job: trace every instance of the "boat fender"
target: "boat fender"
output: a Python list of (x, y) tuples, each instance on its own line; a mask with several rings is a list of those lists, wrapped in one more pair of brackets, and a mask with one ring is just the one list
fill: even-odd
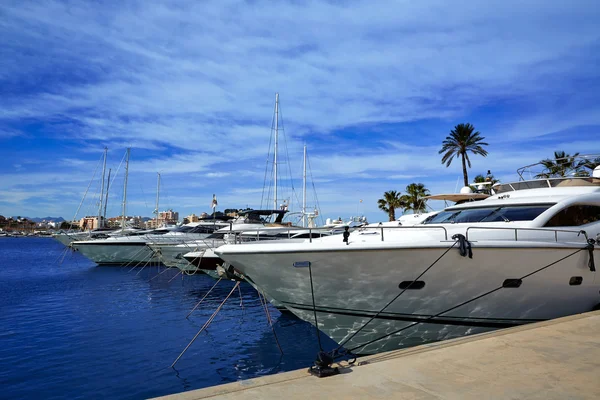
[(349, 234), (350, 236), (349, 227), (347, 226), (345, 226), (343, 234), (343, 242), (347, 244), (345, 245), (349, 245)]
[(460, 255), (464, 257), (468, 255), (468, 257), (472, 259), (473, 255), (471, 245), (464, 235), (460, 234), (456, 234), (452, 236), (452, 239), (457, 240), (458, 240), (459, 244), (459, 247), (458, 247)]

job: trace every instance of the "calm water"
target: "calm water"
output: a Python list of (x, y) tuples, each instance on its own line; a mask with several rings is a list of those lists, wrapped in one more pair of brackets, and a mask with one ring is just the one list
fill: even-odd
[[(285, 354), (281, 356), (255, 291), (245, 283), (241, 285), (242, 307), (239, 292), (232, 296), (206, 333), (202, 333), (178, 363), (175, 370), (169, 367), (232, 288), (234, 283), (222, 281), (188, 321), (185, 316), (216, 281), (205, 275), (178, 277), (168, 282), (177, 272), (169, 270), (150, 282), (161, 269), (147, 267), (143, 270), (113, 267), (98, 267), (78, 253), (67, 253), (61, 263), (65, 247), (51, 238), (0, 238), (0, 398), (111, 398), (136, 399), (157, 396), (306, 367), (312, 363), (318, 349), (314, 327), (270, 308), (278, 337)], [(325, 337), (323, 347), (332, 348), (334, 343)]]

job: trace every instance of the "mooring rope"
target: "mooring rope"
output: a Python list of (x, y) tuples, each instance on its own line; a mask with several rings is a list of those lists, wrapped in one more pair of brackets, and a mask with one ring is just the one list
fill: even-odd
[[(340, 343), (338, 347), (334, 351), (333, 349), (333, 354), (340, 350), (345, 344), (353, 338), (363, 329), (370, 323), (380, 315), (383, 311), (400, 297), (404, 293), (411, 288), (413, 284), (417, 281), (431, 269), (435, 265), (460, 241), (457, 237), (454, 243), (449, 247), (431, 264), (418, 276), (405, 288), (399, 293), (374, 315), (361, 327), (356, 331), (349, 337)], [(463, 238), (464, 241), (464, 235)]]
[[(275, 331), (271, 316), (268, 307), (268, 301), (263, 292), (262, 296), (261, 297), (261, 293), (257, 288), (258, 297), (259, 295), (259, 300), (264, 309), (267, 320), (268, 325), (270, 326), (280, 353), (281, 353), (282, 356), (284, 353), (279, 342), (277, 335)], [(263, 300), (264, 298), (264, 302), (263, 304)]]
[(219, 278), (217, 281), (202, 298), (187, 315), (186, 318), (187, 320), (189, 317), (197, 308), (212, 291), (219, 283), (222, 279), (223, 278)]
[(203, 331), (211, 324), (214, 319), (225, 303), (240, 284), (238, 280), (227, 296), (220, 304), (214, 312), (205, 323), (194, 337), (190, 342), (184, 349), (177, 358), (172, 364), (171, 367), (174, 367), (178, 361), (193, 343), (197, 338), (200, 334)]
[(318, 344), (320, 351), (323, 352), (323, 350), (320, 338), (320, 331), (318, 325), (317, 314), (314, 293), (313, 280), (312, 275), (312, 271), (311, 262), (308, 262), (309, 274), (311, 291), (312, 301), (313, 310), (314, 314), (315, 326)]

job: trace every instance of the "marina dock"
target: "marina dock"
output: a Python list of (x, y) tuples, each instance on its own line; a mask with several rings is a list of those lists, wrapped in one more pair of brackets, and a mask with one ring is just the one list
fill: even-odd
[(339, 364), (341, 374), (326, 378), (313, 377), (304, 369), (161, 397), (168, 400), (223, 399), (259, 399), (352, 398), (375, 399), (391, 398), (408, 399), (477, 399), (486, 398), (519, 399), (523, 398), (552, 399), (600, 399), (600, 310), (538, 323), (445, 341), (359, 358), (354, 365)]

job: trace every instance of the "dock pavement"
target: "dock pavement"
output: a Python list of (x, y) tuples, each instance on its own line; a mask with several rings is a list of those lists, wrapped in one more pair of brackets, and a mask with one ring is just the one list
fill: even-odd
[(178, 400), (217, 399), (221, 400), (264, 399), (392, 399), (600, 399), (600, 310), (538, 323), (445, 341), (359, 358), (354, 365), (340, 364), (341, 374), (322, 379), (312, 376), (304, 369), (165, 396), (159, 399)]

